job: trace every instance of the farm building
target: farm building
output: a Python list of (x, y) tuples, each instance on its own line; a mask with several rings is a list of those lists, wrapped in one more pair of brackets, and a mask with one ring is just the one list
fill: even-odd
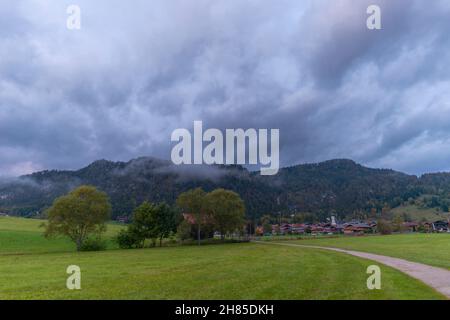
[(402, 226), (405, 231), (412, 232), (416, 232), (418, 230), (419, 224), (414, 222), (405, 222), (401, 224), (403, 225)]
[(449, 229), (449, 223), (447, 221), (439, 220), (441, 221), (437, 221), (433, 223), (432, 224), (432, 230), (436, 232), (447, 232)]
[(352, 223), (348, 223), (344, 224), (344, 234), (358, 234), (371, 233), (375, 231), (376, 225), (377, 224), (371, 223), (371, 224), (359, 222), (350, 222)]
[(130, 220), (129, 216), (118, 216), (116, 219), (117, 222), (122, 223), (129, 223), (130, 221)]

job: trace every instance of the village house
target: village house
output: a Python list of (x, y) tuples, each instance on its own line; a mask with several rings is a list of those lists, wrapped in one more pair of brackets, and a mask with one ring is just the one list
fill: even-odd
[(291, 230), (293, 234), (300, 234), (304, 233), (306, 228), (305, 224), (292, 224)]
[(416, 232), (418, 230), (419, 224), (414, 222), (405, 222), (401, 224), (404, 231), (409, 232)]
[(367, 233), (371, 233), (375, 232), (376, 227), (376, 223), (371, 223), (355, 222), (351, 222), (349, 223), (345, 223), (344, 226), (343, 233), (349, 235), (357, 235)]
[(129, 216), (118, 216), (116, 219), (117, 222), (126, 224), (126, 222), (127, 224), (130, 220)]
[(285, 223), (280, 226), (278, 225), (272, 225), (272, 234), (302, 234), (306, 233), (317, 234), (335, 234), (342, 233), (343, 227), (342, 225), (328, 223), (308, 224), (289, 224)]
[(292, 233), (292, 229), (291, 224), (282, 224), (280, 228), (280, 233), (283, 234), (288, 234)]
[(432, 224), (432, 230), (435, 232), (448, 232), (449, 230), (449, 222), (447, 221), (440, 220), (433, 223)]
[(262, 226), (257, 226), (255, 230), (255, 234), (258, 236), (260, 236), (264, 235), (264, 227)]
[(439, 220), (440, 221), (430, 222), (425, 222), (423, 225), (425, 232), (430, 232), (428, 233), (435, 232), (449, 232), (449, 224), (447, 221)]
[[(353, 221), (342, 223), (337, 223), (334, 215), (330, 221), (323, 223), (284, 223), (280, 225), (276, 224), (272, 225), (272, 234), (277, 235), (294, 234), (304, 234), (306, 233), (315, 235), (322, 234), (329, 234), (360, 235), (377, 232), (377, 225), (376, 221)], [(403, 222), (401, 225), (401, 232), (417, 232), (421, 231), (430, 232), (450, 232), (449, 223), (448, 221), (440, 220), (440, 221), (420, 223), (414, 222)], [(263, 229), (262, 226), (257, 228), (259, 234), (263, 234)]]
[[(182, 213), (183, 219), (189, 223), (189, 224), (193, 225), (197, 224), (196, 223), (195, 215), (190, 213)], [(212, 218), (207, 216), (204, 216), (202, 219), (203, 224), (208, 224), (212, 223)]]

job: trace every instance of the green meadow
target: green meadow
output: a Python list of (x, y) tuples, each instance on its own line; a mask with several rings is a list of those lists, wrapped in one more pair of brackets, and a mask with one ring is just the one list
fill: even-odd
[[(0, 218), (0, 299), (443, 299), (444, 297), (427, 286), (391, 268), (382, 266), (382, 290), (368, 290), (366, 286), (366, 268), (374, 262), (339, 253), (319, 250), (248, 243), (169, 247), (129, 250), (118, 250), (111, 238), (121, 229), (120, 225), (109, 225), (105, 237), (109, 242), (109, 250), (98, 252), (75, 252), (74, 245), (63, 238), (47, 240), (42, 235), (41, 221), (13, 218)], [(81, 290), (67, 290), (66, 285), (66, 270), (69, 265), (78, 265), (81, 269)]]
[(333, 247), (373, 253), (395, 257), (444, 268), (450, 269), (450, 233), (433, 234), (415, 233), (410, 234), (404, 234), (380, 236), (350, 237), (325, 238), (321, 239), (302, 240), (294, 241), (297, 243)]
[(402, 205), (392, 209), (393, 216), (398, 216), (402, 217), (402, 216), (406, 215), (413, 221), (420, 221), (424, 220), (426, 221), (433, 222), (439, 220), (447, 220), (449, 214), (443, 212), (437, 208), (426, 208), (416, 205), (406, 204), (408, 205)]
[[(44, 229), (41, 225), (45, 222), (44, 220), (17, 218), (13, 217), (0, 217), (0, 255), (40, 253), (62, 252), (75, 251), (75, 248), (72, 242), (65, 238), (59, 237), (49, 240), (42, 236)], [(116, 224), (108, 224), (107, 230), (104, 237), (109, 249), (117, 248), (117, 246), (111, 239), (123, 226)]]

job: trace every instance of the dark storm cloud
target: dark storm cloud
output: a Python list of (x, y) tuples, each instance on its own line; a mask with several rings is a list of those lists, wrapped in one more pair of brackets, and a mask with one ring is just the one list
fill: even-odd
[[(205, 128), (280, 128), (282, 165), (346, 157), (373, 166), (389, 167), (414, 173), (450, 169), (450, 40), (448, 35), (450, 7), (447, 1), (402, 0), (390, 1), (296, 1), (292, 0), (270, 1), (180, 1), (86, 1), (29, 0), (1, 4), (0, 12), (0, 175), (15, 175), (45, 168), (77, 168), (97, 159), (126, 160), (144, 155), (170, 158), (170, 133), (177, 128), (192, 128), (193, 120), (203, 120)], [(366, 28), (366, 7), (377, 3), (382, 9), (382, 30), (371, 31)], [(82, 14), (82, 30), (66, 30), (66, 9), (69, 4), (79, 4)]]

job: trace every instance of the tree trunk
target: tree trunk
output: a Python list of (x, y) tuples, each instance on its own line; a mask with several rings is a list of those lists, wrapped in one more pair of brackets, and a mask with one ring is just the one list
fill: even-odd
[(198, 225), (198, 231), (197, 233), (198, 245), (200, 245), (201, 236), (200, 225), (199, 223)]
[(81, 238), (78, 238), (76, 241), (76, 245), (77, 251), (80, 251), (82, 246), (82, 242)]
[(164, 238), (160, 237), (160, 247), (162, 247), (162, 239)]

